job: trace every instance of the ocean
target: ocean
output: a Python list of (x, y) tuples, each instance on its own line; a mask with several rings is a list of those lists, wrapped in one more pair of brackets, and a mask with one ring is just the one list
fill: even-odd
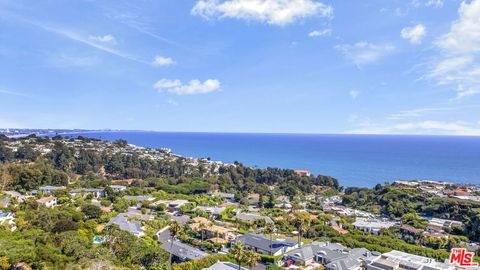
[(315, 174), (328, 175), (337, 178), (342, 186), (372, 187), (378, 183), (391, 182), (398, 180), (414, 180), (418, 179), (480, 184), (480, 137), (442, 136), (407, 136), (385, 135), (329, 135), (217, 133), (152, 132), (110, 131), (106, 132), (93, 132), (69, 135), (74, 137), (79, 135), (106, 140), (124, 139), (135, 145), (154, 148), (170, 148), (173, 152), (188, 157), (209, 157), (214, 160), (230, 163), (237, 161), (249, 166), (264, 168), (273, 167), (308, 170)]

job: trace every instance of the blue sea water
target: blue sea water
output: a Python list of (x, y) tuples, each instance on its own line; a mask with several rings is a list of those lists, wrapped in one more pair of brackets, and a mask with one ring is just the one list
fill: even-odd
[(268, 167), (277, 167), (295, 169), (306, 169), (316, 174), (329, 175), (338, 179), (343, 186), (354, 186), (371, 187), (378, 183), (391, 182), (398, 179), (407, 180), (423, 179), (454, 182), (480, 184), (480, 137), (438, 136), (404, 136), (382, 135), (318, 135), (296, 134), (255, 134), (233, 133), (199, 133), (114, 131), (116, 132), (91, 132), (81, 134), (82, 136), (108, 140), (124, 139), (131, 143), (141, 146), (155, 148), (167, 147), (176, 153), (190, 157), (209, 157), (213, 160), (228, 162), (239, 161), (249, 166)]

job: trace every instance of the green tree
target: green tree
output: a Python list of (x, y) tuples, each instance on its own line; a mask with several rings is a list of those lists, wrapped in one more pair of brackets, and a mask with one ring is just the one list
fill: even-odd
[(4, 257), (0, 257), (0, 269), (3, 270), (7, 270), (11, 268), (11, 266), (8, 260), (8, 258), (3, 256)]
[(97, 206), (95, 205), (87, 204), (82, 207), (82, 211), (87, 219), (95, 219), (100, 217), (102, 213), (101, 209)]
[(247, 251), (245, 255), (245, 262), (248, 267), (249, 265), (249, 269), (251, 269), (256, 265), (257, 265), (260, 259), (260, 257), (256, 252), (249, 250), (251, 251)]
[(235, 261), (237, 262), (238, 268), (240, 270), (241, 268), (242, 263), (244, 263), (246, 259), (247, 252), (244, 245), (240, 242), (237, 242), (234, 247), (231, 248), (230, 252), (232, 255)]

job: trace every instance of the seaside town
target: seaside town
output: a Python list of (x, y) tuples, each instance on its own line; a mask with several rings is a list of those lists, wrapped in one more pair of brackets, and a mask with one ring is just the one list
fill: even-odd
[[(416, 269), (420, 270), (467, 269), (448, 260), (451, 249), (461, 247), (478, 254), (478, 217), (480, 187), (425, 180), (407, 181), (399, 180), (387, 185), (378, 185), (372, 189), (347, 187), (343, 188), (326, 176), (315, 176), (303, 169), (279, 171), (271, 169), (268, 182), (263, 180), (266, 170), (244, 167), (241, 163), (228, 164), (203, 158), (182, 157), (167, 149), (152, 149), (136, 146), (121, 140), (110, 142), (82, 137), (72, 138), (57, 136), (50, 138), (31, 135), (19, 137), (0, 137), (0, 269), (120, 269), (124, 267), (136, 269), (286, 269), (371, 270)], [(291, 183), (303, 181), (311, 184), (305, 191)], [(155, 167), (161, 174), (144, 175), (147, 167)], [(35, 240), (30, 235), (44, 238)], [(453, 204), (448, 210), (446, 202)]]

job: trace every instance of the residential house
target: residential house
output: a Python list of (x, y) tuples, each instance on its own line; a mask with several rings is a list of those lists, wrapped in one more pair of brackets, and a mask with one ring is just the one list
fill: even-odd
[(213, 192), (209, 191), (208, 194), (212, 196), (216, 196), (224, 198), (231, 202), (234, 202), (235, 200), (235, 194), (231, 193), (227, 193), (215, 191)]
[(39, 189), (38, 190), (45, 194), (51, 194), (58, 190), (64, 190), (67, 188), (64, 186), (42, 186), (44, 187), (39, 187)]
[(236, 264), (229, 262), (224, 262), (218, 261), (218, 262), (207, 268), (202, 269), (205, 270), (247, 270), (246, 268), (242, 267), (240, 267)]
[(429, 270), (451, 270), (456, 269), (453, 265), (446, 263), (439, 262), (431, 258), (415, 255), (395, 250), (382, 254), (379, 258), (366, 265), (366, 270)]
[(139, 202), (140, 203), (144, 201), (152, 201), (156, 199), (154, 197), (142, 196), (136, 196), (126, 195), (122, 197), (129, 200), (135, 200)]
[(162, 204), (166, 205), (167, 209), (167, 211), (172, 212), (180, 211), (181, 207), (189, 203), (189, 201), (188, 200), (184, 200), (178, 199), (176, 200), (159, 200), (152, 204), (152, 206), (158, 206), (156, 205)]
[(258, 220), (263, 220), (267, 223), (273, 223), (272, 219), (271, 218), (267, 216), (263, 216), (255, 214), (247, 213), (237, 213), (237, 214), (235, 217), (236, 219), (249, 222), (254, 222)]
[(219, 214), (224, 211), (226, 207), (218, 207), (202, 206), (198, 206), (193, 210), (200, 210), (205, 212), (210, 215), (213, 219), (219, 219), (217, 218), (221, 215)]
[(375, 235), (379, 235), (381, 230), (390, 228), (391, 227), (399, 225), (398, 223), (391, 221), (385, 221), (377, 219), (367, 218), (357, 218), (355, 222), (351, 225), (353, 225), (355, 229), (370, 233)]
[(208, 239), (215, 238), (212, 242), (221, 243), (227, 243), (234, 240), (236, 237), (235, 230), (222, 227), (214, 224), (205, 218), (201, 217), (197, 217), (193, 219), (195, 223), (190, 224), (190, 228), (195, 231), (202, 233), (203, 230), (204, 237)]
[(311, 174), (310, 171), (306, 170), (294, 170), (294, 171), (297, 175), (304, 176), (308, 177), (312, 175)]
[(115, 224), (116, 225), (122, 230), (127, 231), (138, 237), (144, 236), (145, 234), (142, 228), (141, 222), (139, 221), (132, 221), (128, 220), (128, 216), (126, 214), (122, 213), (113, 218), (107, 223), (106, 227), (108, 227)]
[(73, 197), (80, 194), (81, 195), (84, 197), (90, 194), (94, 197), (92, 198), (97, 198), (106, 196), (104, 189), (92, 188), (81, 188), (79, 189), (74, 189), (70, 191), (70, 195)]
[(57, 198), (51, 195), (50, 196), (41, 198), (36, 200), (37, 203), (41, 205), (43, 205), (47, 207), (53, 207), (57, 205)]
[(127, 189), (127, 187), (126, 186), (118, 185), (110, 185), (109, 187), (114, 191), (118, 192), (119, 191), (126, 191)]
[(450, 220), (437, 218), (427, 218), (428, 222), (429, 220), (429, 225), (440, 227), (444, 229), (451, 228), (455, 227), (463, 229), (464, 228), (464, 224), (462, 222), (454, 220)]
[(298, 241), (291, 239), (273, 239), (270, 246), (270, 239), (264, 235), (252, 234), (247, 234), (237, 237), (234, 242), (235, 243), (240, 242), (249, 248), (260, 254), (264, 254), (276, 256), (284, 254), (294, 249), (298, 248)]
[(286, 265), (297, 264), (295, 265), (311, 266), (315, 267), (316, 264), (324, 265), (327, 270), (352, 270), (363, 269), (362, 267), (366, 262), (370, 262), (380, 256), (380, 253), (372, 252), (364, 248), (357, 248), (351, 249), (337, 243), (319, 242), (314, 242), (314, 243), (300, 247), (287, 253), (283, 259)]
[(400, 227), (400, 233), (402, 237), (404, 240), (411, 239), (417, 239), (421, 237), (424, 231), (425, 230), (418, 229), (412, 226), (406, 225), (404, 225)]
[(252, 205), (257, 205), (259, 203), (260, 199), (260, 195), (257, 193), (253, 193), (255, 194), (248, 194), (246, 198), (245, 199), (247, 204)]
[(175, 257), (175, 261), (180, 262), (191, 260), (197, 260), (205, 257), (209, 255), (208, 254), (194, 247), (185, 244), (180, 242), (181, 241), (174, 240), (173, 242), (170, 240), (165, 241), (160, 247), (161, 248), (168, 252), (171, 252)]

